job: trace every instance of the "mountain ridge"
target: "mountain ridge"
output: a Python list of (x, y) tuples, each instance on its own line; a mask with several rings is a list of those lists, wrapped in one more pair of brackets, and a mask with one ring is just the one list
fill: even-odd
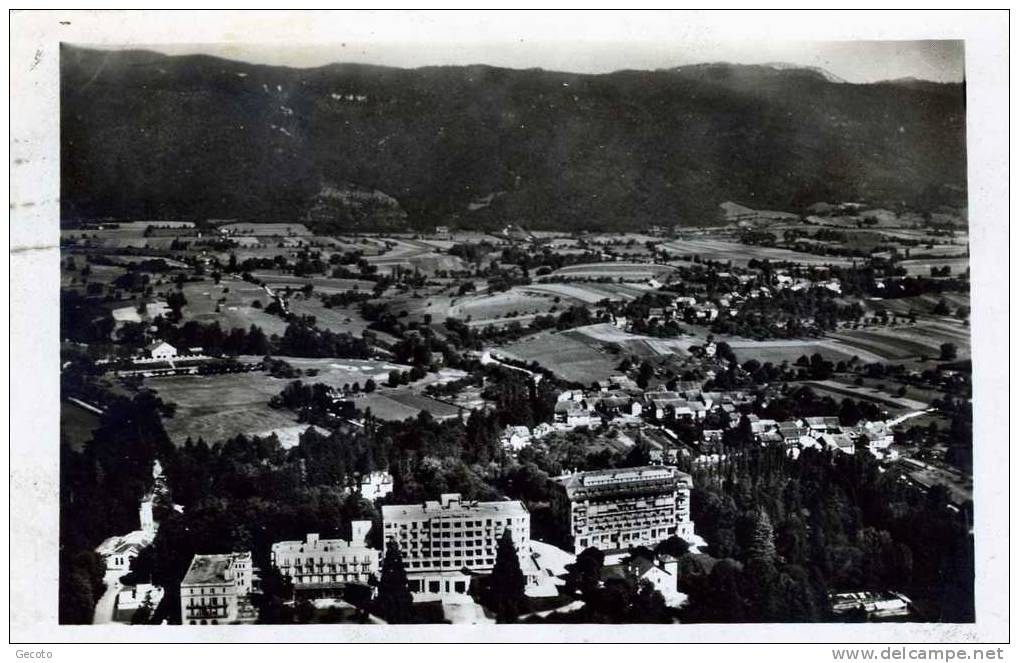
[[(100, 51), (65, 45), (61, 49), (62, 215), (65, 219), (100, 217), (306, 219), (323, 187), (350, 184), (383, 193), (399, 202), (411, 226), (494, 227), (514, 222), (533, 228), (623, 229), (716, 221), (718, 202), (734, 199), (795, 212), (818, 200), (868, 199), (926, 205), (955, 204), (965, 187), (965, 88), (963, 84), (891, 85), (834, 83), (810, 68), (761, 70), (764, 65), (696, 65), (665, 70), (580, 74), (471, 65), (406, 69), (354, 63), (334, 63), (306, 69), (255, 64), (202, 55), (165, 56), (153, 51)], [(317, 209), (315, 222), (324, 230), (344, 230), (343, 214), (330, 223)], [(490, 205), (471, 210), (472, 202), (497, 192)]]

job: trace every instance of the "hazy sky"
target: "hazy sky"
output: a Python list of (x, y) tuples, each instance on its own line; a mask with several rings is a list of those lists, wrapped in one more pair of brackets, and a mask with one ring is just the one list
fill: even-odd
[(357, 62), (402, 67), (479, 64), (517, 68), (538, 68), (581, 73), (601, 73), (623, 69), (656, 69), (696, 63), (722, 61), (747, 64), (779, 62), (821, 67), (850, 82), (861, 83), (906, 77), (940, 81), (959, 81), (964, 79), (964, 46), (962, 41), (832, 41), (828, 42), (674, 41), (526, 41), (522, 39), (515, 42), (436, 42), (359, 42), (305, 45), (256, 43), (178, 44), (134, 44), (132, 48), (144, 48), (170, 54), (205, 53), (253, 63), (307, 67), (339, 62)]

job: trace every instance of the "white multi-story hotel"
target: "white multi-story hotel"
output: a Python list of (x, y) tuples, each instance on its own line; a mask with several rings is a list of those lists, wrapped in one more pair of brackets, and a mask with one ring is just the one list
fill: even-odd
[(339, 589), (350, 583), (368, 584), (379, 572), (379, 551), (366, 546), (366, 538), (372, 525), (371, 521), (354, 521), (351, 526), (352, 530), (351, 542), (341, 539), (320, 539), (317, 533), (308, 533), (305, 541), (284, 541), (273, 543), (271, 550), (271, 559), (274, 566), (284, 575), (292, 579), (296, 591), (324, 591)]
[(180, 591), (182, 624), (189, 625), (214, 625), (254, 621), (257, 615), (248, 598), (249, 593), (258, 591), (257, 579), (250, 552), (207, 555), (195, 555), (182, 582)]
[(564, 533), (572, 542), (574, 553), (579, 553), (589, 547), (605, 550), (623, 550), (637, 546), (652, 546), (674, 535), (691, 541), (694, 535), (694, 528), (690, 516), (690, 493), (692, 482), (691, 476), (667, 465), (638, 467), (573, 473), (557, 478), (558, 490), (554, 491), (552, 505)]
[(495, 564), (498, 543), (505, 530), (509, 530), (525, 576), (534, 565), (530, 557), (530, 514), (520, 501), (475, 502), (461, 500), (460, 494), (442, 494), (440, 500), (411, 505), (383, 505), (384, 538), (388, 542), (394, 542), (400, 547), (412, 592), (430, 594), (467, 593), (472, 576), (490, 573)]

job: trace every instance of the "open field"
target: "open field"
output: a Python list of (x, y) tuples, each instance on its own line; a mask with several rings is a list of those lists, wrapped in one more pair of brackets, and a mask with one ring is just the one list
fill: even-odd
[(605, 345), (612, 344), (618, 345), (627, 354), (642, 357), (649, 357), (673, 355), (688, 356), (690, 346), (703, 344), (703, 340), (694, 336), (687, 336), (671, 339), (658, 338), (626, 332), (607, 323), (601, 323), (593, 325), (579, 327), (564, 333), (583, 342), (592, 342)]
[(524, 291), (548, 295), (566, 300), (574, 300), (568, 303), (594, 304), (604, 299), (630, 301), (651, 290), (649, 286), (637, 284), (591, 283), (539, 283), (519, 287)]
[(311, 283), (314, 292), (333, 293), (354, 290), (371, 293), (375, 285), (372, 281), (356, 279), (339, 279), (322, 276), (304, 277), (282, 274), (276, 271), (257, 271), (252, 273), (253, 277), (263, 282), (272, 289), (291, 287), (293, 290), (298, 290)]
[(695, 239), (685, 239), (675, 240), (659, 245), (662, 249), (682, 255), (698, 255), (703, 259), (722, 261), (730, 261), (735, 264), (746, 265), (751, 259), (766, 260), (773, 262), (793, 262), (808, 265), (837, 265), (846, 266), (852, 264), (853, 260), (843, 257), (815, 255), (790, 250), (749, 245), (728, 241), (699, 237)]
[(374, 416), (384, 420), (403, 420), (409, 417), (415, 417), (422, 411), (427, 411), (436, 419), (445, 419), (459, 416), (461, 412), (460, 408), (419, 394), (403, 388), (363, 395), (354, 400), (355, 406), (361, 413), (369, 408)]
[(959, 307), (971, 307), (970, 293), (951, 293), (931, 294), (914, 297), (909, 297), (892, 299), (870, 300), (863, 303), (867, 306), (875, 310), (883, 309), (899, 315), (907, 315), (912, 311), (919, 315), (931, 313), (942, 298), (954, 313)]
[[(929, 276), (932, 267), (943, 267), (947, 266), (951, 268), (951, 276), (959, 275), (967, 271), (969, 267), (969, 257), (924, 257), (926, 258), (912, 259), (900, 261), (899, 266), (905, 269), (909, 275), (917, 276), (924, 275)], [(938, 251), (931, 251), (937, 254)]]
[(883, 361), (882, 357), (866, 350), (828, 339), (788, 339), (761, 341), (732, 338), (718, 337), (716, 340), (725, 341), (730, 345), (740, 363), (754, 358), (761, 363), (770, 362), (777, 365), (787, 360), (791, 365), (803, 355), (810, 357), (817, 352), (827, 360), (835, 362), (848, 360), (855, 356), (865, 362), (870, 363)]
[(362, 387), (368, 379), (373, 379), (377, 384), (385, 383), (391, 370), (403, 371), (409, 370), (410, 366), (383, 361), (365, 360), (338, 358), (313, 358), (279, 357), (294, 367), (306, 371), (310, 370), (318, 372), (313, 376), (306, 376), (299, 379), (309, 383), (322, 383), (338, 389), (346, 384), (359, 383)]
[(807, 381), (802, 384), (823, 395), (826, 391), (837, 398), (848, 397), (870, 401), (886, 407), (909, 411), (925, 410), (929, 407), (928, 403), (904, 397), (895, 396), (871, 387), (859, 386), (834, 380), (826, 380), (822, 381)]
[[(204, 323), (218, 322), (226, 330), (237, 328), (247, 329), (253, 324), (262, 328), (266, 335), (284, 334), (287, 324), (282, 319), (252, 306), (253, 301), (258, 300), (263, 307), (272, 301), (261, 287), (238, 279), (223, 279), (218, 286), (211, 280), (185, 283), (183, 290), (187, 303), (182, 311), (185, 320), (194, 320)], [(222, 297), (225, 301), (219, 302)]]
[[(547, 314), (554, 305), (552, 296), (544, 296), (529, 291), (523, 287), (516, 286), (507, 291), (489, 294), (469, 295), (458, 299), (456, 304), (451, 304), (446, 312), (444, 317), (453, 317), (463, 320), (471, 320), (472, 326), (492, 322), (514, 313), (518, 316), (532, 317), (538, 314)], [(437, 305), (433, 300), (433, 306)]]
[(388, 273), (399, 267), (403, 269), (416, 269), (425, 273), (433, 273), (440, 270), (445, 271), (457, 271), (465, 269), (465, 264), (460, 258), (439, 252), (434, 246), (419, 240), (389, 238), (385, 241), (392, 245), (389, 250), (379, 255), (366, 258), (369, 263), (377, 267), (380, 273)]
[[(146, 386), (156, 391), (161, 398), (177, 405), (176, 415), (163, 421), (174, 444), (182, 444), (189, 435), (193, 440), (202, 437), (208, 442), (217, 441), (240, 434), (263, 435), (297, 426), (295, 415), (291, 411), (274, 409), (268, 406), (269, 399), (278, 394), (291, 380), (272, 376), (261, 372), (199, 376), (175, 376), (146, 380)], [(370, 378), (383, 385), (392, 369), (406, 370), (410, 367), (386, 362), (346, 359), (307, 359), (286, 357), (284, 361), (301, 370), (315, 369), (319, 373), (296, 378), (308, 383), (322, 383), (337, 388), (357, 382), (362, 386)], [(427, 399), (419, 401), (411, 396), (427, 384), (462, 377), (463, 372), (447, 369), (437, 374), (430, 374), (416, 384), (392, 390), (384, 389), (365, 398), (378, 398), (380, 403), (388, 399), (412, 411), (412, 417), (426, 405), (440, 416), (448, 414), (450, 406)], [(252, 357), (241, 357), (242, 361), (257, 359)]]
[(650, 263), (624, 262), (601, 262), (572, 265), (557, 270), (542, 278), (586, 279), (609, 278), (616, 280), (643, 282), (653, 278), (663, 277), (677, 268), (667, 265)]
[[(943, 397), (943, 392), (938, 389), (919, 386), (902, 382), (890, 377), (880, 379), (857, 376), (854, 380), (860, 379), (863, 386), (872, 388), (883, 393), (896, 396), (899, 389), (905, 387), (904, 397), (916, 401), (927, 403)], [(847, 378), (835, 377), (838, 382), (845, 382)]]
[(143, 320), (151, 320), (160, 315), (164, 316), (168, 314), (169, 310), (164, 301), (159, 300), (146, 302), (146, 310), (144, 316), (138, 313), (137, 306), (127, 306), (115, 309), (111, 312), (115, 322), (119, 323), (128, 322), (133, 322), (137, 323)]
[(325, 307), (320, 299), (313, 294), (309, 299), (299, 295), (291, 298), (288, 303), (289, 310), (295, 314), (303, 316), (310, 315), (316, 317), (316, 327), (337, 332), (345, 332), (359, 337), (370, 323), (362, 317), (357, 305), (342, 307)]
[(846, 345), (875, 353), (887, 359), (901, 359), (923, 355), (936, 358), (939, 354), (941, 343), (955, 343), (960, 358), (970, 356), (970, 331), (960, 321), (949, 318), (931, 318), (920, 320), (916, 325), (902, 325), (885, 327), (874, 326), (859, 330), (843, 330), (828, 335)]
[[(90, 274), (86, 277), (88, 282), (93, 283), (100, 283), (106, 285), (110, 285), (119, 277), (126, 273), (126, 269), (122, 267), (111, 265), (90, 264), (89, 267)], [(61, 270), (61, 287), (69, 286), (72, 274), (68, 273), (67, 270)], [(81, 276), (76, 272), (73, 276), (78, 280), (77, 286), (81, 284)], [(76, 257), (79, 268), (83, 266), (84, 262), (81, 258)]]
[(156, 391), (161, 399), (177, 404), (175, 416), (164, 419), (164, 426), (173, 444), (181, 445), (189, 437), (196, 441), (199, 437), (210, 443), (230, 438), (240, 434), (253, 435), (266, 435), (278, 429), (289, 428), (297, 425), (296, 416), (290, 411), (273, 409), (268, 406), (268, 400), (279, 393), (289, 381), (271, 377), (261, 372), (202, 376), (177, 376), (148, 380), (145, 385)]
[(595, 349), (590, 345), (562, 333), (543, 332), (498, 349), (497, 354), (527, 362), (535, 361), (565, 380), (585, 384), (605, 380), (612, 375), (618, 374), (616, 367), (620, 360), (608, 352)]

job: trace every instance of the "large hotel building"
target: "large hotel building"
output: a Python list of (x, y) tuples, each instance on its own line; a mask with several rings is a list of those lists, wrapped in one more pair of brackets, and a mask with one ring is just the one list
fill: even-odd
[(530, 514), (520, 501), (475, 502), (462, 500), (460, 494), (442, 494), (440, 501), (427, 501), (422, 504), (382, 506), (385, 542), (395, 542), (400, 548), (412, 593), (434, 594), (467, 593), (472, 576), (490, 573), (495, 564), (497, 545), (505, 530), (509, 530), (525, 574), (533, 564), (530, 560)]
[(652, 546), (674, 535), (688, 539), (693, 538), (694, 530), (690, 515), (690, 491), (693, 483), (690, 475), (668, 466), (646, 466), (573, 473), (557, 478), (552, 506), (567, 538), (571, 540), (574, 552), (578, 553), (589, 547), (605, 550), (623, 550), (636, 546)]

